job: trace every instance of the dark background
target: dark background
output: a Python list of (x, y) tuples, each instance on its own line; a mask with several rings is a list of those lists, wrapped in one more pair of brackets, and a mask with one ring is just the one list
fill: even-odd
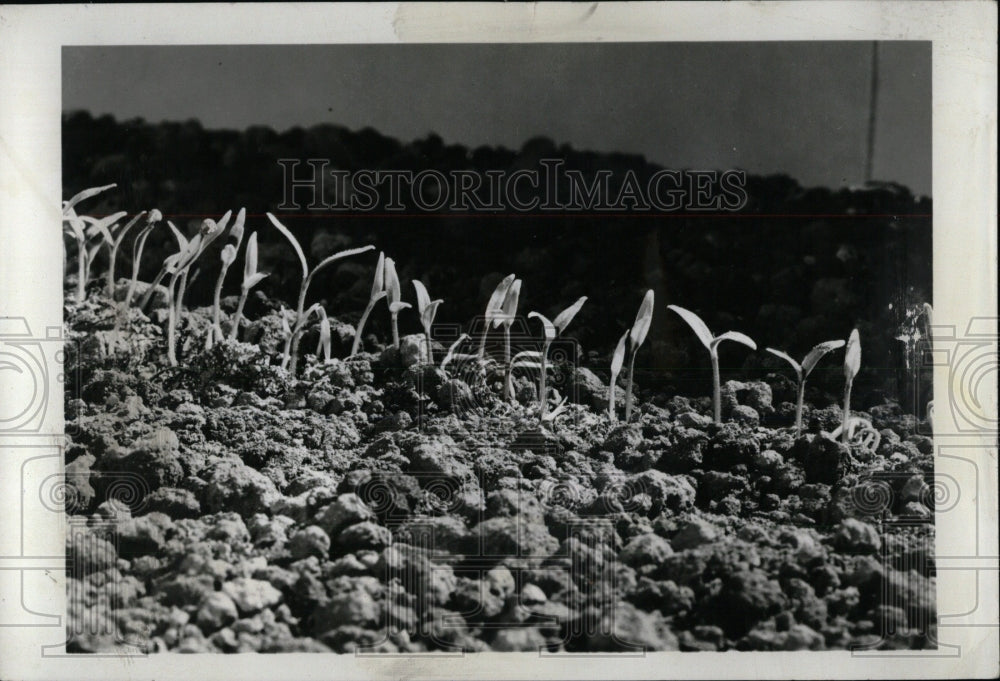
[[(423, 281), (433, 297), (444, 298), (437, 323), (468, 327), (501, 277), (513, 271), (523, 279), (521, 310), (553, 315), (583, 294), (590, 299), (569, 329), (591, 366), (604, 367), (618, 337), (632, 321), (646, 288), (658, 295), (652, 331), (639, 359), (642, 385), (689, 394), (706, 394), (708, 359), (689, 328), (665, 307), (672, 302), (699, 313), (715, 333), (739, 329), (758, 341), (758, 353), (732, 343), (721, 346), (726, 376), (748, 378), (785, 365), (762, 350), (773, 345), (800, 358), (816, 343), (861, 331), (864, 370), (855, 393), (863, 404), (898, 394), (903, 361), (899, 336), (907, 311), (931, 299), (930, 43), (916, 42), (777, 43), (671, 43), (66, 47), (63, 51), (63, 172), (66, 197), (85, 187), (116, 182), (119, 189), (81, 208), (95, 213), (156, 208), (191, 234), (204, 218), (245, 206), (261, 240), (261, 268), (272, 273), (259, 289), (293, 305), (300, 275), (295, 255), (263, 215), (270, 209), (298, 235), (312, 262), (342, 248), (371, 243), (397, 261), (407, 299), (413, 300), (412, 277)], [(405, 216), (281, 213), (282, 173), (277, 158), (324, 158), (337, 169), (510, 170), (535, 167), (541, 158), (557, 158), (588, 176), (598, 169), (647, 177), (658, 169), (747, 170), (750, 202), (738, 215), (643, 214), (607, 215), (455, 215), (407, 210)], [(354, 323), (366, 303), (376, 256), (368, 253), (325, 272), (315, 281), (310, 298), (324, 300), (329, 313)], [(142, 277), (151, 278), (175, 246), (167, 229), (154, 231), (142, 263)], [(811, 382), (838, 394), (843, 383), (839, 353), (823, 362)], [(206, 304), (219, 257), (210, 252), (187, 300)], [(388, 317), (380, 307), (367, 328), (385, 337)], [(402, 313), (403, 332), (419, 331), (415, 313)], [(128, 242), (119, 255), (120, 273), (130, 271)], [(239, 292), (234, 271), (225, 293)]]
[[(772, 345), (800, 358), (817, 342), (847, 336), (856, 325), (862, 334), (864, 372), (858, 388), (859, 399), (875, 403), (898, 392), (903, 346), (897, 339), (906, 309), (931, 299), (931, 202), (891, 183), (855, 190), (805, 189), (787, 175), (749, 176), (749, 205), (737, 214), (654, 214), (458, 215), (407, 210), (402, 215), (367, 214), (345, 215), (280, 211), (282, 179), (278, 158), (329, 158), (333, 167), (348, 169), (532, 169), (540, 158), (557, 158), (590, 177), (595, 169), (610, 169), (618, 179), (630, 168), (643, 180), (658, 168), (639, 156), (582, 152), (541, 137), (529, 140), (519, 149), (447, 145), (436, 134), (405, 144), (370, 129), (352, 131), (332, 124), (277, 132), (260, 126), (242, 132), (204, 130), (198, 122), (149, 124), (139, 120), (121, 122), (80, 112), (64, 117), (63, 166), (66, 196), (86, 187), (115, 182), (120, 186), (100, 205), (90, 204), (91, 213), (157, 208), (191, 234), (205, 217), (218, 217), (228, 208), (247, 207), (248, 229), (260, 232), (262, 269), (273, 273), (259, 288), (293, 305), (299, 282), (299, 266), (291, 249), (263, 215), (272, 210), (297, 234), (312, 263), (342, 248), (371, 243), (397, 261), (406, 299), (414, 299), (410, 279), (419, 278), (434, 296), (445, 299), (436, 321), (468, 328), (501, 276), (514, 271), (523, 281), (520, 311), (537, 310), (551, 317), (582, 294), (590, 298), (567, 333), (580, 342), (586, 360), (602, 367), (619, 336), (632, 321), (646, 288), (657, 292), (653, 330), (639, 361), (646, 384), (698, 395), (707, 384), (707, 354), (684, 323), (665, 309), (670, 302), (697, 312), (715, 333), (739, 329), (758, 341), (756, 354), (736, 344), (722, 345), (722, 364), (731, 377), (750, 378), (782, 365), (762, 349)], [(324, 300), (329, 313), (354, 323), (366, 303), (376, 256), (370, 253), (323, 272), (312, 285), (311, 300)], [(141, 270), (144, 280), (154, 277), (164, 257), (177, 248), (167, 229), (160, 229), (149, 239)], [(204, 270), (188, 293), (191, 304), (208, 304), (219, 257), (210, 252), (199, 261)], [(843, 383), (837, 354), (818, 370), (813, 382), (836, 392)], [(368, 329), (385, 335), (387, 315), (379, 308)], [(420, 331), (415, 314), (404, 312), (400, 320), (403, 332)], [(126, 247), (119, 259), (120, 273), (131, 271)], [(236, 294), (238, 273), (233, 273), (225, 293)]]

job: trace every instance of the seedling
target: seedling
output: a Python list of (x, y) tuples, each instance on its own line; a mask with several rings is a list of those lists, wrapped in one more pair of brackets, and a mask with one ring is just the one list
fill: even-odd
[(207, 349), (211, 347), (213, 340), (221, 341), (224, 337), (221, 321), (221, 293), (228, 270), (235, 260), (243, 238), (245, 218), (245, 209), (241, 207), (229, 235), (230, 242), (222, 250), (220, 254), (221, 266), (216, 283), (213, 301), (213, 319), (212, 330), (207, 337)]
[[(530, 312), (527, 316), (539, 319), (543, 326), (544, 332), (543, 350), (537, 354), (539, 374), (539, 389), (538, 393), (539, 405), (539, 422), (546, 421), (547, 407), (546, 381), (547, 375), (547, 354), (552, 342), (562, 333), (579, 311), (588, 298), (583, 296), (570, 306), (561, 312), (551, 321), (542, 314), (535, 312)], [(534, 359), (536, 353), (529, 351), (518, 353), (528, 359)], [(512, 362), (516, 362), (517, 357)]]
[(654, 292), (650, 288), (645, 295), (630, 332), (627, 347), (629, 358), (629, 364), (627, 380), (625, 404), (625, 421), (629, 421), (631, 417), (633, 397), (633, 379), (635, 358), (640, 347), (648, 334), (652, 319), (654, 299)]
[(281, 224), (273, 214), (267, 212), (267, 216), (273, 225), (282, 233), (292, 246), (299, 258), (302, 270), (302, 277), (296, 309), (295, 322), (287, 339), (282, 360), (282, 367), (287, 367), (294, 376), (296, 371), (298, 355), (298, 345), (302, 331), (308, 319), (304, 309), (307, 292), (314, 276), (325, 267), (340, 259), (375, 249), (370, 245), (339, 252), (324, 259), (313, 269), (309, 269), (304, 253), (298, 241), (294, 236), (285, 226)]
[(623, 365), (630, 332), (626, 331), (620, 339), (613, 353), (610, 368), (610, 373), (608, 415), (611, 420), (616, 420), (615, 405), (615, 391), (619, 374)]
[(860, 340), (858, 330), (854, 329), (851, 333), (846, 345), (844, 366), (845, 376), (845, 387), (842, 428), (842, 437), (844, 444), (849, 443), (850, 433), (850, 401), (853, 382), (860, 369), (861, 353)]
[(244, 274), (241, 286), (241, 293), (237, 308), (230, 328), (229, 339), (236, 340), (244, 308), (249, 291), (269, 274), (258, 272), (258, 260), (257, 233), (253, 232), (248, 239), (244, 257)]
[(756, 350), (756, 343), (742, 332), (729, 331), (714, 337), (706, 324), (695, 313), (675, 305), (668, 305), (668, 308), (674, 311), (686, 321), (709, 352), (711, 360), (713, 376), (713, 416), (715, 423), (721, 423), (721, 396), (718, 345), (725, 340), (736, 341)]
[(167, 289), (168, 293), (168, 331), (167, 335), (168, 355), (168, 360), (171, 366), (177, 366), (175, 341), (177, 317), (179, 316), (179, 309), (175, 304), (175, 298), (176, 284), (179, 278), (195, 260), (200, 250), (203, 235), (199, 233), (189, 241), (168, 221), (181, 245), (180, 250), (166, 259), (164, 266), (166, 270), (171, 276)]
[(441, 370), (446, 370), (447, 365), (455, 359), (462, 359), (467, 360), (477, 358), (477, 355), (473, 354), (461, 354), (457, 352), (458, 348), (462, 343), (470, 338), (469, 334), (463, 333), (453, 342), (442, 361), (440, 366)]
[(398, 328), (398, 315), (401, 310), (412, 307), (411, 305), (401, 300), (401, 289), (400, 282), (395, 267), (393, 258), (386, 258), (384, 265), (384, 272), (386, 292), (388, 301), (388, 308), (390, 313), (393, 343), (394, 348), (399, 349), (400, 345), (400, 338)]
[(318, 305), (317, 312), (320, 318), (320, 332), (316, 352), (317, 359), (321, 357), (324, 362), (328, 362), (332, 359), (331, 344), (331, 339), (332, 333), (329, 319), (323, 307)]
[(142, 254), (147, 239), (150, 233), (164, 219), (162, 214), (158, 209), (154, 209), (148, 214), (146, 224), (140, 232), (132, 246), (132, 274), (127, 293), (125, 302), (127, 308), (131, 306), (138, 278)]
[(381, 299), (386, 297), (387, 293), (385, 282), (385, 270), (384, 266), (385, 258), (384, 253), (380, 252), (376, 266), (372, 288), (369, 301), (358, 323), (350, 355), (352, 357), (357, 354), (360, 348), (363, 334), (364, 327), (371, 312), (375, 306)]
[(439, 306), (443, 301), (442, 299), (431, 300), (426, 287), (418, 280), (413, 280), (413, 284), (416, 291), (418, 312), (425, 335), (427, 350), (427, 357), (429, 362), (433, 363), (433, 356), (431, 335), (431, 331), (435, 315)]
[(512, 369), (511, 354), (511, 328), (516, 318), (519, 297), (522, 281), (516, 278), (509, 287), (500, 306), (500, 312), (491, 319), (491, 327), (503, 326), (504, 342), (504, 360), (505, 372), (504, 385), (508, 387), (507, 394), (508, 399), (514, 400), (514, 395), (510, 378)]
[(796, 435), (802, 435), (802, 421), (805, 387), (807, 378), (820, 359), (828, 353), (845, 345), (845, 341), (839, 340), (822, 342), (813, 347), (803, 360), (801, 365), (785, 352), (768, 347), (766, 351), (787, 361), (795, 370), (797, 378), (797, 396), (795, 418)]
[(508, 292), (515, 280), (515, 275), (511, 274), (506, 277), (497, 285), (488, 302), (485, 313), (485, 320), (478, 353), (480, 359), (485, 359), (485, 346), (489, 329), (494, 325), (494, 319), (503, 315), (503, 306)]
[[(75, 210), (76, 205), (109, 189), (116, 188), (116, 183), (103, 186), (91, 188), (82, 191), (63, 203), (62, 212), (62, 219), (65, 231), (77, 241), (78, 255), (77, 261), (78, 273), (76, 300), (81, 303), (85, 298), (90, 263), (99, 246), (91, 248), (87, 244), (88, 238), (97, 232), (107, 232), (107, 227), (126, 213), (120, 213), (102, 221), (86, 216), (78, 216)], [(88, 222), (92, 227), (88, 236)], [(103, 228), (94, 228), (101, 224)], [(110, 233), (106, 239), (110, 240)]]

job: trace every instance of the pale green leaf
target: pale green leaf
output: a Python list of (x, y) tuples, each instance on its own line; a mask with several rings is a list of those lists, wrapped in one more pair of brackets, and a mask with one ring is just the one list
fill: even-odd
[(828, 341), (818, 344), (811, 349), (802, 362), (802, 369), (803, 377), (807, 377), (822, 357), (829, 352), (844, 346), (846, 341), (840, 340)]

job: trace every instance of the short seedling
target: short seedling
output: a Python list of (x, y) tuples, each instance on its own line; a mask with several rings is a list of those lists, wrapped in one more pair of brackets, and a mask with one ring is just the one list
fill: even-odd
[(384, 267), (385, 257), (384, 253), (380, 252), (375, 271), (373, 284), (370, 295), (369, 301), (358, 323), (350, 355), (352, 357), (357, 354), (361, 346), (364, 327), (370, 314), (378, 302), (387, 295), (385, 283)]
[(443, 301), (442, 299), (431, 300), (428, 292), (425, 286), (418, 280), (413, 280), (413, 284), (416, 291), (417, 299), (417, 309), (425, 335), (427, 350), (427, 361), (433, 364), (432, 336), (431, 332), (435, 315), (439, 306)]
[(258, 272), (258, 260), (257, 233), (253, 232), (248, 239), (245, 253), (244, 274), (241, 286), (241, 294), (229, 334), (231, 341), (236, 339), (248, 294), (251, 289), (269, 274)]
[(241, 208), (237, 215), (236, 219), (228, 237), (230, 242), (220, 252), (221, 266), (216, 282), (213, 301), (213, 319), (212, 330), (207, 336), (207, 348), (211, 347), (213, 341), (221, 341), (224, 337), (221, 321), (221, 293), (229, 267), (235, 262), (239, 248), (242, 242), (244, 232), (245, 214), (245, 209)]
[(821, 343), (813, 347), (803, 360), (801, 365), (785, 352), (768, 347), (766, 351), (785, 360), (793, 367), (797, 377), (797, 396), (795, 418), (795, 428), (797, 437), (802, 434), (802, 422), (805, 386), (807, 378), (820, 359), (828, 353), (845, 345), (844, 340), (835, 340)]
[(398, 350), (400, 346), (400, 338), (398, 328), (398, 315), (401, 310), (412, 307), (411, 305), (401, 300), (401, 285), (395, 267), (393, 258), (385, 258), (384, 271), (386, 293), (388, 302), (388, 308), (390, 313), (393, 343), (393, 347)]
[(509, 290), (514, 283), (515, 279), (515, 274), (510, 274), (499, 283), (492, 294), (487, 304), (482, 334), (480, 341), (479, 350), (478, 354), (481, 359), (485, 359), (485, 347), (489, 329), (494, 326), (494, 320), (499, 317), (503, 316), (503, 306)]
[[(518, 357), (523, 357), (524, 361), (523, 365), (539, 369), (539, 388), (538, 392), (539, 406), (539, 418), (540, 424), (546, 420), (547, 412), (547, 394), (546, 389), (547, 367), (547, 355), (552, 342), (562, 333), (579, 311), (588, 298), (584, 296), (557, 315), (555, 319), (551, 321), (542, 314), (535, 312), (530, 312), (527, 316), (539, 319), (543, 326), (544, 332), (544, 340), (541, 352), (533, 351), (527, 351), (520, 353), (512, 360), (512, 364), (518, 364)], [(530, 361), (537, 359), (537, 363)]]
[(302, 277), (296, 309), (295, 322), (287, 339), (282, 360), (282, 367), (286, 367), (294, 375), (296, 371), (298, 355), (298, 345), (304, 327), (308, 319), (305, 310), (305, 302), (308, 290), (314, 276), (325, 267), (340, 259), (375, 249), (370, 245), (339, 252), (324, 259), (313, 269), (309, 269), (304, 253), (298, 241), (290, 231), (271, 213), (266, 213), (269, 220), (290, 243), (298, 256), (302, 270)]
[(668, 305), (668, 308), (674, 311), (686, 321), (709, 352), (711, 360), (713, 376), (713, 418), (716, 423), (721, 423), (721, 395), (718, 346), (723, 340), (730, 340), (738, 342), (756, 350), (756, 343), (742, 332), (729, 331), (714, 337), (709, 329), (699, 316), (688, 310), (675, 305)]
[(844, 363), (845, 381), (845, 387), (842, 428), (842, 439), (845, 444), (849, 442), (850, 434), (850, 401), (853, 382), (860, 369), (861, 353), (860, 340), (858, 330), (854, 329), (851, 333), (846, 346)]

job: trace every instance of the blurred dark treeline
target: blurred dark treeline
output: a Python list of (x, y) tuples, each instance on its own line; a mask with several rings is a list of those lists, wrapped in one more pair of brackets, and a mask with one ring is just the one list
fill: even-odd
[[(331, 124), (279, 132), (261, 126), (238, 131), (204, 129), (197, 121), (152, 123), (74, 112), (63, 117), (63, 180), (65, 197), (89, 186), (118, 183), (118, 190), (80, 207), (86, 213), (159, 209), (178, 226), (193, 233), (202, 219), (246, 206), (249, 230), (259, 231), (262, 270), (273, 272), (260, 288), (292, 304), (298, 286), (299, 268), (293, 252), (263, 215), (270, 210), (294, 231), (313, 262), (342, 248), (370, 243), (396, 260), (407, 298), (414, 298), (410, 279), (421, 279), (433, 297), (444, 298), (437, 322), (468, 326), (501, 276), (515, 271), (522, 280), (521, 310), (553, 315), (583, 294), (590, 298), (567, 332), (602, 363), (634, 316), (646, 288), (657, 291), (654, 325), (641, 360), (649, 384), (660, 380), (684, 393), (700, 393), (708, 358), (687, 326), (665, 308), (670, 302), (697, 312), (716, 333), (731, 329), (746, 332), (758, 342), (759, 352), (723, 345), (722, 364), (741, 377), (785, 366), (762, 349), (776, 346), (799, 358), (817, 342), (847, 336), (856, 325), (862, 334), (865, 370), (858, 388), (874, 403), (898, 389), (903, 344), (896, 340), (907, 310), (931, 300), (932, 242), (931, 201), (890, 182), (857, 189), (805, 188), (786, 175), (748, 177), (749, 204), (737, 215), (641, 213), (604, 215), (569, 213), (509, 215), (429, 213), (413, 210), (397, 215), (280, 212), (284, 177), (278, 158), (329, 158), (331, 167), (346, 170), (503, 170), (538, 167), (539, 159), (561, 159), (590, 179), (598, 169), (609, 169), (617, 179), (631, 169), (642, 182), (659, 168), (640, 156), (585, 152), (538, 137), (519, 148), (449, 146), (436, 134), (406, 144), (369, 128), (355, 131)], [(325, 301), (329, 314), (354, 322), (366, 303), (376, 256), (350, 259), (316, 278), (310, 299)], [(177, 248), (165, 228), (151, 236), (141, 270), (143, 279), (154, 277), (164, 257)], [(191, 303), (208, 302), (219, 257), (208, 254), (200, 264), (206, 269), (191, 292)], [(842, 384), (837, 359), (824, 372), (817, 370), (817, 383)], [(420, 331), (415, 313), (400, 321), (405, 333)], [(120, 276), (131, 270), (126, 247), (119, 258)], [(375, 313), (369, 329), (381, 334), (387, 324)], [(238, 292), (236, 267), (227, 282), (227, 294)]]

